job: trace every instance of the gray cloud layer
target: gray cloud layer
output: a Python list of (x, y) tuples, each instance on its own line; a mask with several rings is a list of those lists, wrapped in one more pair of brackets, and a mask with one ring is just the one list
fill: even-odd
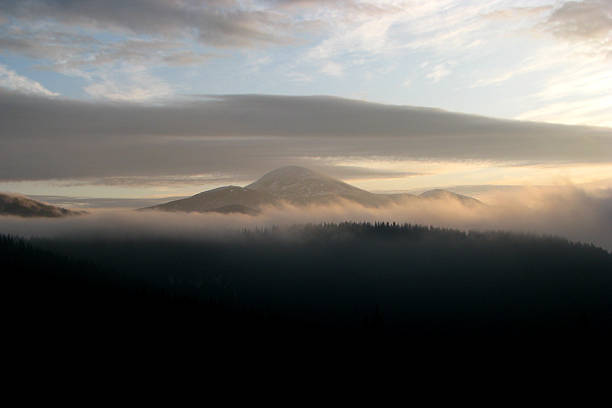
[(582, 1), (569, 1), (564, 3), (553, 11), (547, 20), (542, 26), (544, 30), (551, 33), (561, 39), (582, 44), (588, 45), (591, 53), (595, 53), (601, 55), (608, 60), (612, 60), (612, 1), (608, 0), (586, 0)]
[(560, 7), (553, 11), (546, 23), (549, 27), (549, 30), (561, 37), (573, 39), (591, 39), (598, 40), (605, 39), (612, 30), (612, 3), (608, 0), (588, 0), (580, 2), (572, 1), (565, 3)]
[(94, 103), (13, 93), (2, 90), (0, 94), (0, 180), (12, 180), (140, 175), (189, 174), (230, 171), (252, 178), (274, 167), (287, 164), (308, 164), (304, 160), (313, 157), (366, 156), (412, 159), (428, 158), (443, 159), (522, 160), (542, 162), (609, 162), (612, 157), (612, 133), (610, 129), (522, 122), (451, 113), (433, 109), (386, 105), (322, 96), (273, 96), (257, 95), (223, 96), (186, 100), (162, 106)]
[(265, 10), (245, 9), (239, 1), (223, 0), (209, 0), (205, 2), (190, 1), (136, 0), (125, 1), (121, 0), (30, 0), (22, 1), (2, 0), (0, 6), (4, 14), (27, 21), (53, 20), (63, 23), (98, 29), (114, 29), (141, 34), (163, 35), (169, 37), (194, 36), (204, 43), (216, 46), (248, 46), (264, 43), (277, 43), (285, 40), (276, 36), (275, 32), (283, 25), (278, 14)]

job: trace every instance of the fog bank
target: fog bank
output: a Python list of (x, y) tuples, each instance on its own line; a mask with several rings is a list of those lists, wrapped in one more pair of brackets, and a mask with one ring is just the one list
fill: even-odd
[(289, 226), (294, 224), (350, 221), (410, 223), (470, 230), (505, 230), (515, 232), (560, 236), (575, 241), (591, 243), (612, 251), (612, 189), (590, 192), (575, 186), (568, 185), (555, 187), (526, 187), (519, 190), (486, 193), (480, 197), (486, 206), (468, 207), (453, 199), (411, 200), (383, 208), (367, 208), (348, 202), (340, 202), (334, 205), (301, 207), (287, 205), (280, 207), (266, 207), (258, 217), (240, 214), (196, 213), (170, 213), (153, 211), (141, 212), (125, 210), (95, 210), (89, 215), (56, 219), (26, 219), (14, 217), (0, 217), (0, 233), (29, 237), (92, 237), (129, 239), (152, 238), (209, 239), (229, 239), (240, 230), (277, 226)]

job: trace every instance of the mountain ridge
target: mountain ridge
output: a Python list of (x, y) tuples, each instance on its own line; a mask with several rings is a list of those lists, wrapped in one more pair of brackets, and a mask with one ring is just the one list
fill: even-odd
[(88, 212), (71, 210), (37, 201), (21, 195), (2, 193), (0, 193), (0, 215), (16, 216), (29, 218), (30, 217), (49, 217), (53, 218), (86, 214)]
[(201, 192), (190, 197), (140, 209), (141, 210), (156, 210), (176, 212), (204, 212), (237, 213), (255, 215), (261, 212), (262, 207), (288, 204), (302, 207), (310, 205), (324, 205), (347, 201), (352, 202), (370, 208), (377, 208), (404, 202), (408, 199), (421, 200), (453, 199), (464, 205), (472, 207), (483, 205), (479, 200), (440, 189), (427, 191), (418, 196), (406, 193), (398, 194), (377, 194), (364, 190), (328, 176), (306, 168), (297, 166), (286, 166), (271, 171), (244, 187), (234, 186), (225, 186)]

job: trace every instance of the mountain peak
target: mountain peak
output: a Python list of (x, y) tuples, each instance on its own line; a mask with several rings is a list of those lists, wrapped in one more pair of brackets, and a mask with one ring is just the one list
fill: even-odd
[(265, 192), (270, 194), (282, 200), (295, 204), (302, 204), (314, 202), (320, 203), (327, 202), (339, 198), (345, 198), (349, 199), (356, 196), (370, 195), (372, 194), (343, 182), (316, 172), (309, 169), (297, 166), (285, 166), (269, 172), (253, 183), (245, 187), (246, 189)]
[(305, 178), (312, 178), (331, 179), (326, 176), (306, 168), (293, 165), (278, 168), (269, 172), (265, 174), (259, 179), (251, 185), (264, 181), (281, 180), (291, 181), (304, 179)]
[(257, 180), (246, 187), (248, 189), (265, 191), (278, 194), (288, 189), (293, 189), (297, 186), (310, 185), (316, 185), (320, 187), (329, 184), (345, 184), (340, 181), (336, 180), (303, 167), (295, 166), (286, 166), (274, 170), (267, 173)]

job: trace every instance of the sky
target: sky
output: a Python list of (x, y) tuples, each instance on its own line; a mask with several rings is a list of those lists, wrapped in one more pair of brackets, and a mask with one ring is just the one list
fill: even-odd
[(130, 0), (0, 0), (0, 190), (30, 194), (105, 197), (157, 197), (187, 195), (225, 184), (246, 184), (276, 167), (293, 163), (313, 168), (372, 191), (403, 191), (464, 185), (536, 185), (570, 183), (612, 185), (612, 0), (506, 0), (356, 1), (278, 0)]

